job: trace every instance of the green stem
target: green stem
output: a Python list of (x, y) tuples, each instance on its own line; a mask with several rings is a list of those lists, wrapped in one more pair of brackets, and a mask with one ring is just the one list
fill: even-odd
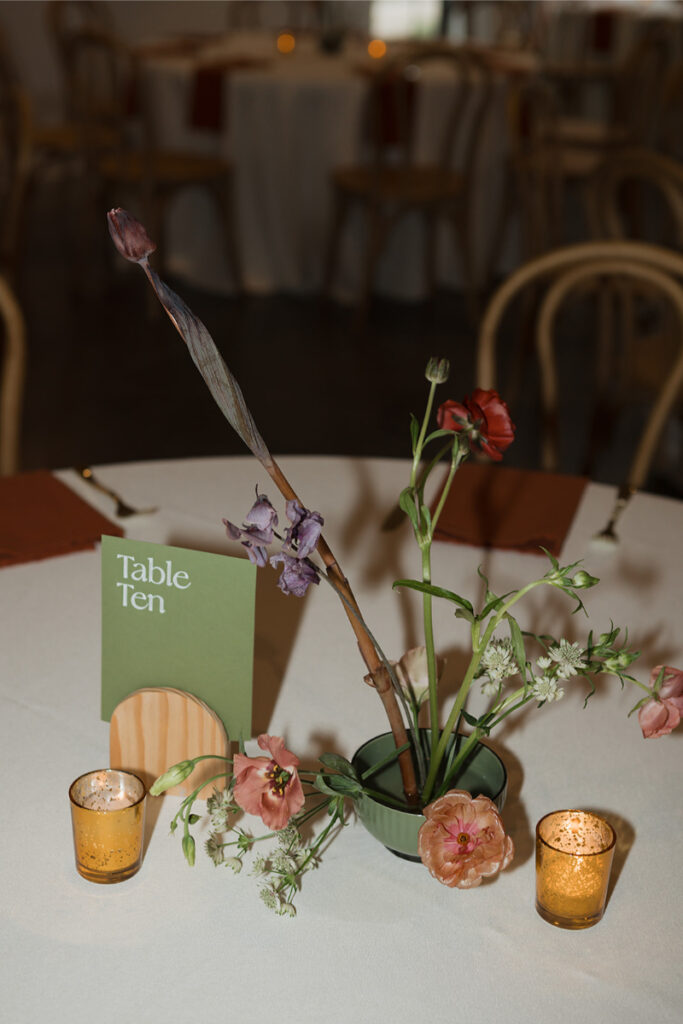
[(461, 766), (467, 759), (475, 745), (478, 743), (482, 733), (479, 729), (475, 727), (472, 732), (465, 739), (449, 767), (439, 791), (439, 796), (448, 789), (451, 781), (457, 774)]
[[(436, 661), (433, 627), (433, 616), (432, 595), (428, 593), (423, 593), (423, 626), (427, 661), (429, 696), (431, 749), (430, 758), (430, 765), (436, 751), (439, 737), (439, 723)], [(422, 582), (431, 584), (431, 541), (422, 550)]]
[[(359, 611), (350, 604), (331, 578), (325, 572), (321, 575), (338, 595), (343, 604), (347, 607), (349, 613), (358, 619), (372, 642), (383, 666), (387, 671), (393, 688), (401, 704), (403, 712), (408, 724), (408, 729), (412, 733), (413, 747), (416, 753), (419, 777), (422, 781), (426, 775), (426, 767), (419, 740), (418, 726), (413, 724), (413, 719), (403, 690), (382, 648), (374, 635), (363, 619)], [(396, 751), (400, 752), (408, 748), (402, 746)]]
[(511, 607), (533, 588), (548, 581), (543, 579), (533, 581), (514, 593), (490, 619), (479, 643), (473, 642), (473, 653), (466, 673), (438, 743), (436, 751), (431, 760), (429, 772), (423, 793), (423, 802), (427, 803), (431, 796), (440, 764), (446, 750), (448, 740), (461, 713), (484, 652), (495, 630)]
[(418, 437), (415, 447), (411, 472), (410, 485), (414, 492), (416, 487), (418, 469), (421, 461), (424, 440), (427, 431), (437, 385), (435, 382), (431, 382), (425, 412)]

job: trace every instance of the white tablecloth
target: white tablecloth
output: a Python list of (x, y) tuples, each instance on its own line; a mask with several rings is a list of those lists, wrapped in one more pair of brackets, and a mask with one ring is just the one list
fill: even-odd
[[(84, 552), (0, 571), (0, 732), (5, 800), (0, 834), (3, 954), (0, 961), (5, 1019), (15, 1024), (135, 1020), (138, 1024), (185, 1024), (192, 1019), (359, 1022), (430, 1020), (600, 1022), (675, 1024), (683, 995), (679, 962), (682, 879), (677, 856), (682, 837), (681, 731), (661, 740), (644, 740), (628, 711), (638, 697), (606, 677), (585, 711), (582, 686), (568, 686), (565, 700), (513, 720), (490, 741), (506, 761), (511, 782), (504, 818), (518, 851), (511, 869), (476, 890), (447, 890), (420, 866), (394, 858), (355, 823), (332, 843), (319, 870), (305, 876), (295, 920), (274, 917), (258, 900), (256, 879), (217, 868), (200, 852), (194, 869), (188, 868), (167, 826), (179, 800), (150, 801), (148, 846), (141, 871), (126, 883), (109, 887), (89, 884), (74, 869), (67, 789), (77, 775), (108, 762), (108, 725), (100, 720), (100, 553)], [(258, 582), (255, 668), (256, 728), (279, 734), (305, 760), (331, 748), (349, 756), (364, 739), (386, 727), (380, 702), (361, 679), (363, 669), (350, 629), (333, 593), (322, 585), (301, 601), (281, 595), (268, 568)], [(609, 516), (614, 489), (593, 484), (587, 488), (565, 545), (562, 561), (582, 558), (603, 583), (585, 595), (592, 625), (629, 624), (632, 643), (644, 651), (635, 671), (643, 681), (656, 662), (683, 666), (681, 631), (683, 504), (639, 494), (622, 517), (620, 546), (610, 554), (592, 550), (589, 539)], [(325, 514), (325, 531), (372, 625), (391, 655), (416, 642), (420, 627), (415, 602), (390, 590), (393, 578), (419, 573), (418, 557), (406, 529), (380, 534), (376, 528), (406, 480), (409, 466), (402, 461), (302, 458), (282, 458), (283, 468), (306, 503)], [(220, 522), (225, 514), (238, 521), (252, 502), (255, 483), (274, 499), (273, 489), (252, 457), (104, 466), (100, 476), (133, 503), (160, 505), (160, 513), (124, 521), (128, 536), (233, 553)], [(622, 845), (618, 875), (603, 921), (585, 932), (569, 932), (548, 926), (534, 910), (533, 829), (542, 814), (562, 807), (597, 807), (618, 823)], [(440, 543), (435, 550), (435, 580), (477, 598), (476, 565), (483, 565), (498, 593), (544, 572), (543, 558)], [(523, 623), (579, 638), (588, 625), (558, 593), (539, 594)], [(453, 673), (462, 662), (465, 634), (449, 608), (438, 607), (437, 632)], [(66, 471), (60, 478), (110, 516), (112, 503)]]
[[(332, 206), (331, 170), (358, 162), (361, 154), (361, 123), (369, 79), (358, 68), (370, 64), (365, 50), (350, 42), (342, 54), (331, 56), (320, 53), (310, 40), (302, 42), (291, 56), (276, 53), (273, 37), (232, 38), (199, 56), (146, 59), (145, 68), (160, 145), (223, 154), (234, 162), (238, 238), (247, 290), (254, 292), (288, 291), (310, 293), (320, 289)], [(201, 190), (189, 190), (176, 198), (169, 220), (168, 249), (169, 267), (191, 282), (218, 292), (230, 290), (230, 279), (223, 252), (221, 235), (210, 200)], [(500, 201), (505, 150), (504, 85), (501, 80), (490, 116), (482, 126), (481, 158), (478, 165), (473, 237), (478, 273), (483, 273)], [(377, 290), (383, 294), (412, 300), (424, 295), (423, 222), (413, 214), (397, 225), (378, 269)], [(242, 54), (269, 61), (265, 67), (230, 71), (223, 78), (223, 124), (220, 132), (192, 127), (190, 114), (196, 67)], [(420, 86), (418, 160), (434, 160), (439, 137), (439, 114), (447, 110), (448, 79), (427, 75)], [(347, 223), (334, 291), (341, 298), (353, 298), (358, 292), (365, 241), (364, 222), (354, 213)], [(443, 225), (439, 243), (438, 276), (445, 287), (456, 288), (462, 279), (451, 225)]]

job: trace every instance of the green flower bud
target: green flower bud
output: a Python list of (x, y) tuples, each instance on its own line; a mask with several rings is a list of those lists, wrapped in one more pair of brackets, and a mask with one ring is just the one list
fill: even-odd
[(579, 570), (572, 579), (572, 586), (577, 589), (587, 589), (594, 586), (599, 583), (599, 578), (594, 577), (584, 570)]
[(194, 760), (185, 760), (173, 766), (155, 780), (149, 791), (151, 795), (156, 796), (181, 783), (191, 774), (195, 766)]
[(448, 379), (450, 371), (450, 364), (447, 358), (433, 357), (429, 359), (425, 372), (426, 379), (431, 382), (439, 384), (446, 382)]
[(193, 837), (189, 833), (183, 836), (182, 847), (183, 853), (189, 865), (194, 867), (195, 861), (195, 842)]

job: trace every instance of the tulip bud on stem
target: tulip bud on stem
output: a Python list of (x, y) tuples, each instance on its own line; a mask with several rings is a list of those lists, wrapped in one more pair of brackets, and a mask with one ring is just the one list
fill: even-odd
[[(159, 277), (149, 264), (148, 257), (155, 248), (141, 224), (120, 208), (109, 212), (108, 219), (110, 234), (120, 254), (141, 266), (172, 323), (185, 342), (195, 363), (215, 400), (235, 430), (266, 470), (286, 500), (299, 499), (269, 451), (258, 430), (237, 382), (223, 360), (206, 328), (184, 303)], [(405, 747), (408, 736), (393, 687), (383, 687), (382, 661), (366, 628), (349, 584), (329, 546), (320, 535), (317, 549), (335, 586), (343, 597), (346, 612), (357, 639), (360, 651), (370, 674), (379, 681), (378, 691), (387, 715), (397, 748)], [(398, 757), (406, 799), (411, 804), (417, 804), (419, 797), (411, 753), (407, 750)]]

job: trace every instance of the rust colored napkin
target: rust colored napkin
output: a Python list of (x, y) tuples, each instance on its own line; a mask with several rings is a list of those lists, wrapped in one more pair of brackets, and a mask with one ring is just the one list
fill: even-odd
[(541, 546), (558, 557), (588, 479), (581, 477), (511, 468), (490, 464), (465, 463), (458, 472), (435, 532), (435, 539), (453, 541), (488, 548), (511, 549), (542, 555)]
[(47, 471), (36, 471), (0, 479), (0, 567), (48, 558), (94, 547), (103, 533), (123, 537), (123, 530), (100, 514)]

